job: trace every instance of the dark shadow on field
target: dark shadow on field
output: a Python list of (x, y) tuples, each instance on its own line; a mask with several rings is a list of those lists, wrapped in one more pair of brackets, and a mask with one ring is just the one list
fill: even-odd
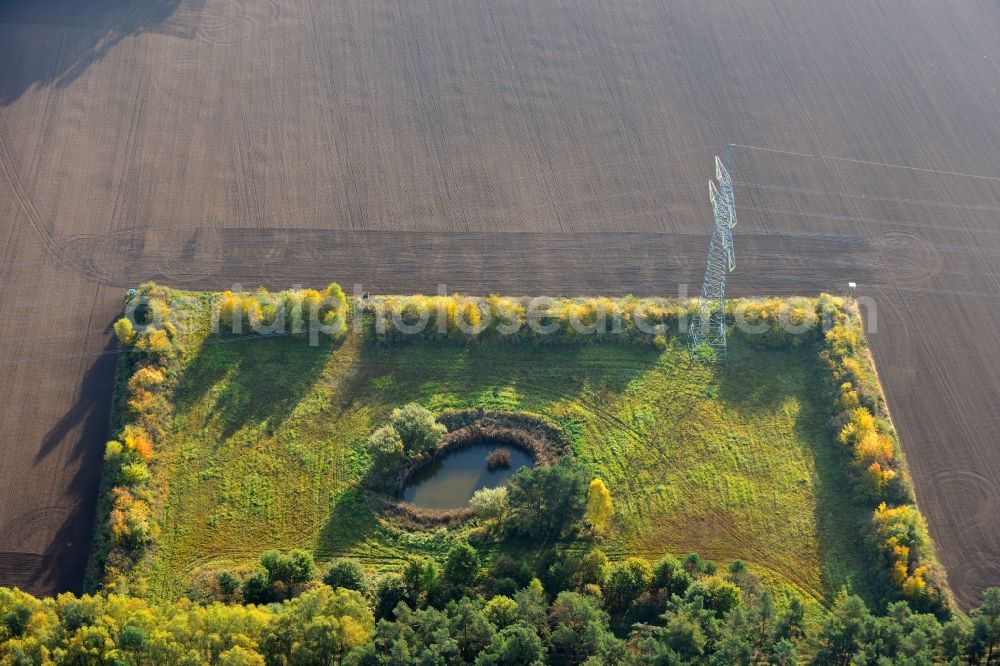
[(372, 346), (366, 357), (366, 369), (371, 375), (388, 374), (395, 379), (389, 386), (380, 390), (385, 397), (400, 403), (426, 398), (425, 386), (434, 383), (434, 389), (462, 390), (457, 406), (512, 409), (504, 404), (503, 391), (511, 387), (524, 398), (542, 396), (558, 397), (587, 390), (594, 395), (619, 394), (655, 364), (660, 352), (651, 347), (620, 346), (609, 342), (577, 343), (550, 343), (489, 341), (468, 346), (449, 342), (424, 342), (406, 345), (380, 347)]
[(781, 373), (775, 369), (791, 354), (809, 354), (806, 350), (781, 349), (777, 350), (758, 350), (736, 338), (731, 338), (729, 346), (729, 361), (715, 364), (713, 374), (718, 390), (718, 398), (734, 411), (743, 412), (775, 409), (791, 394), (795, 392), (795, 386), (782, 380)]
[[(62, 447), (67, 437), (79, 427), (80, 436), (71, 453), (74, 459), (88, 452), (88, 442), (103, 440), (107, 433), (111, 398), (113, 390), (116, 364), (118, 356), (114, 337), (109, 337), (108, 342), (83, 377), (77, 393), (77, 399), (70, 408), (46, 434), (35, 457), (35, 464), (39, 463), (55, 450)], [(104, 450), (99, 447), (98, 458)]]
[[(17, 100), (25, 91), (34, 86), (65, 86), (77, 78), (92, 64), (100, 60), (124, 39), (147, 31), (164, 32), (181, 36), (193, 36), (204, 0), (96, 0), (85, 2), (74, 0), (4, 0), (0, 5), (0, 29), (4, 37), (0, 41), (0, 105), (7, 105)], [(183, 4), (190, 9), (179, 21), (170, 19)], [(41, 30), (37, 28), (49, 26), (50, 30)]]
[(823, 558), (822, 581), (827, 602), (831, 604), (838, 592), (845, 587), (852, 593), (862, 597), (871, 608), (875, 607), (883, 581), (877, 580), (880, 566), (869, 566), (864, 557), (868, 551), (863, 543), (862, 530), (870, 515), (859, 501), (849, 472), (850, 457), (836, 440), (829, 420), (831, 411), (822, 375), (825, 370), (816, 359), (820, 372), (809, 376), (806, 388), (817, 404), (817, 410), (802, 409), (794, 425), (799, 440), (808, 444), (813, 458), (815, 471), (812, 481), (816, 499), (814, 513), (818, 530), (818, 545)]
[[(862, 523), (868, 516), (856, 501), (848, 470), (849, 460), (838, 444), (829, 423), (831, 406), (824, 383), (825, 368), (819, 360), (817, 344), (807, 343), (798, 348), (787, 348), (767, 351), (755, 349), (743, 340), (735, 339), (730, 347), (730, 360), (728, 364), (716, 366), (715, 377), (719, 387), (719, 398), (738, 411), (779, 410), (783, 401), (793, 394), (801, 400), (794, 426), (796, 438), (813, 462), (814, 472), (810, 479), (801, 479), (800, 483), (811, 483), (815, 497), (813, 510), (818, 532), (817, 539), (822, 564), (821, 577), (826, 602), (831, 602), (842, 587), (862, 597), (871, 605), (878, 596), (863, 558), (865, 551), (861, 536)], [(801, 366), (791, 372), (790, 364)], [(783, 377), (787, 368), (793, 376)]]
[(343, 554), (354, 546), (363, 542), (374, 532), (378, 524), (378, 514), (365, 498), (365, 491), (359, 484), (348, 489), (336, 500), (326, 523), (321, 529), (316, 550), (316, 557), (323, 559)]
[(730, 362), (716, 367), (715, 377), (719, 387), (719, 398), (736, 411), (776, 410), (791, 395), (799, 397), (799, 410), (794, 423), (796, 439), (812, 461), (814, 471), (811, 479), (800, 479), (799, 483), (811, 483), (815, 497), (813, 512), (816, 521), (818, 546), (822, 568), (820, 573), (826, 602), (830, 604), (843, 586), (870, 604), (875, 600), (864, 557), (865, 549), (861, 539), (862, 522), (868, 517), (855, 499), (855, 494), (848, 471), (849, 460), (838, 444), (829, 421), (831, 407), (824, 383), (824, 369), (816, 343), (807, 343), (797, 348), (759, 350), (737, 338), (730, 344)]
[(800, 417), (796, 422), (796, 432), (801, 441), (808, 442), (811, 446), (815, 468), (812, 483), (815, 493), (814, 515), (818, 530), (818, 545), (822, 558), (821, 578), (827, 603), (831, 603), (842, 588), (863, 598), (872, 609), (878, 599), (877, 588), (881, 586), (881, 581), (875, 582), (880, 568), (867, 566), (864, 555), (866, 551), (862, 537), (863, 522), (869, 517), (856, 501), (854, 489), (847, 469), (849, 461), (831, 433), (817, 438), (815, 425)]
[[(8, 553), (0, 555), (0, 573), (4, 581), (13, 581), (35, 594), (49, 594), (65, 591), (80, 592), (91, 546), (105, 442), (107, 438), (116, 366), (118, 356), (113, 336), (109, 336), (107, 344), (84, 375), (77, 393), (77, 399), (63, 417), (47, 432), (35, 457), (36, 465), (57, 450), (67, 447), (70, 459), (80, 459), (78, 470), (65, 486), (59, 507), (69, 507), (65, 514), (41, 507), (12, 521), (18, 531), (26, 535), (26, 541), (36, 531), (47, 532), (55, 521), (60, 521), (43, 555)], [(10, 560), (11, 571), (6, 571), (5, 560)], [(19, 560), (24, 566), (15, 566)]]
[[(38, 596), (48, 596), (64, 592), (81, 593), (85, 571), (91, 548), (95, 503), (85, 496), (82, 503), (76, 508), (65, 511), (63, 521), (51, 537), (48, 548), (41, 554), (16, 552), (0, 552), (0, 579), (5, 587), (16, 587)], [(18, 526), (20, 530), (45, 529), (46, 525), (33, 522), (30, 515), (26, 518), (18, 516), (18, 521), (27, 520)], [(82, 471), (74, 481), (74, 485), (86, 474)], [(96, 486), (91, 489), (91, 497), (96, 499)]]
[(312, 346), (307, 339), (289, 336), (266, 338), (213, 337), (209, 338), (184, 371), (177, 389), (177, 413), (182, 416), (228, 375), (229, 381), (216, 392), (205, 421), (218, 423), (220, 440), (225, 440), (246, 424), (267, 423), (267, 434), (273, 433), (314, 385), (330, 357), (340, 346), (340, 342), (332, 343), (327, 336), (321, 336), (319, 345)]

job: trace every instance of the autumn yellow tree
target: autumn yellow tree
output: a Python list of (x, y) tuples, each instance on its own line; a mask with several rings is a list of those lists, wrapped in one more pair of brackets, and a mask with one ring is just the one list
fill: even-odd
[(116, 336), (120, 343), (125, 345), (130, 344), (134, 341), (136, 334), (131, 320), (124, 317), (116, 321), (113, 328)]
[(600, 478), (596, 478), (591, 481), (589, 488), (585, 517), (595, 533), (600, 534), (606, 531), (608, 523), (614, 512), (612, 497), (604, 482)]

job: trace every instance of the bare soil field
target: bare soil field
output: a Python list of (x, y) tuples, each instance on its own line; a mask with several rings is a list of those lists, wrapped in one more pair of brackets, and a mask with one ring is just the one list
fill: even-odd
[(1000, 306), (1000, 6), (987, 0), (896, 0), (874, 4), (839, 0), (684, 2), (519, 2), (211, 0), (6, 0), (0, 8), (0, 366), (0, 582), (41, 593), (78, 588), (89, 544), (115, 357), (108, 330), (126, 287), (147, 279), (202, 289), (340, 282), (373, 291), (434, 291), (439, 283), (465, 292), (678, 294), (679, 283), (697, 292), (710, 222), (706, 183), (713, 156), (732, 142), (739, 214), (735, 295), (842, 292), (849, 279), (877, 303), (877, 332), (870, 337), (925, 514), (960, 602), (971, 604), (985, 585), (1000, 583), (1000, 411), (1000, 354), (994, 349)]

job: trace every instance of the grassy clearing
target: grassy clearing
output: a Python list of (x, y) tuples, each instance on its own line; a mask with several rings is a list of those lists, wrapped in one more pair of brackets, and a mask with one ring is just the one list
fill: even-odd
[(602, 547), (613, 557), (697, 551), (718, 561), (741, 558), (777, 585), (792, 585), (816, 597), (827, 597), (846, 582), (863, 593), (858, 524), (867, 517), (851, 502), (842, 460), (827, 425), (820, 366), (815, 347), (763, 353), (736, 345), (728, 366), (693, 365), (677, 341), (662, 350), (606, 344), (586, 346), (470, 346), (423, 344), (379, 349), (352, 336), (334, 346), (310, 347), (300, 338), (234, 339), (207, 337), (207, 331), (186, 345), (184, 370), (176, 392), (176, 411), (157, 452), (153, 489), (160, 503), (156, 544), (139, 573), (145, 593), (152, 598), (176, 598), (184, 593), (192, 573), (204, 566), (237, 566), (253, 562), (264, 549), (305, 546), (321, 559), (348, 554), (376, 569), (392, 567), (410, 552), (441, 553), (453, 536), (447, 532), (409, 533), (380, 521), (358, 497), (357, 483), (368, 467), (362, 440), (396, 406), (414, 400), (433, 410), (474, 406), (532, 411), (546, 415), (567, 430), (578, 456), (610, 487), (618, 513)]

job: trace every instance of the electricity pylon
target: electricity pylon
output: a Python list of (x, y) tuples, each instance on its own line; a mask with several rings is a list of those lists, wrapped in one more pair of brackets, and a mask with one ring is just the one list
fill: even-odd
[(710, 180), (710, 197), (714, 214), (713, 227), (704, 279), (697, 310), (693, 317), (688, 333), (691, 349), (708, 344), (723, 359), (727, 359), (727, 343), (725, 313), (725, 286), (727, 274), (736, 268), (731, 229), (737, 224), (732, 179), (717, 155), (715, 161), (717, 184)]

